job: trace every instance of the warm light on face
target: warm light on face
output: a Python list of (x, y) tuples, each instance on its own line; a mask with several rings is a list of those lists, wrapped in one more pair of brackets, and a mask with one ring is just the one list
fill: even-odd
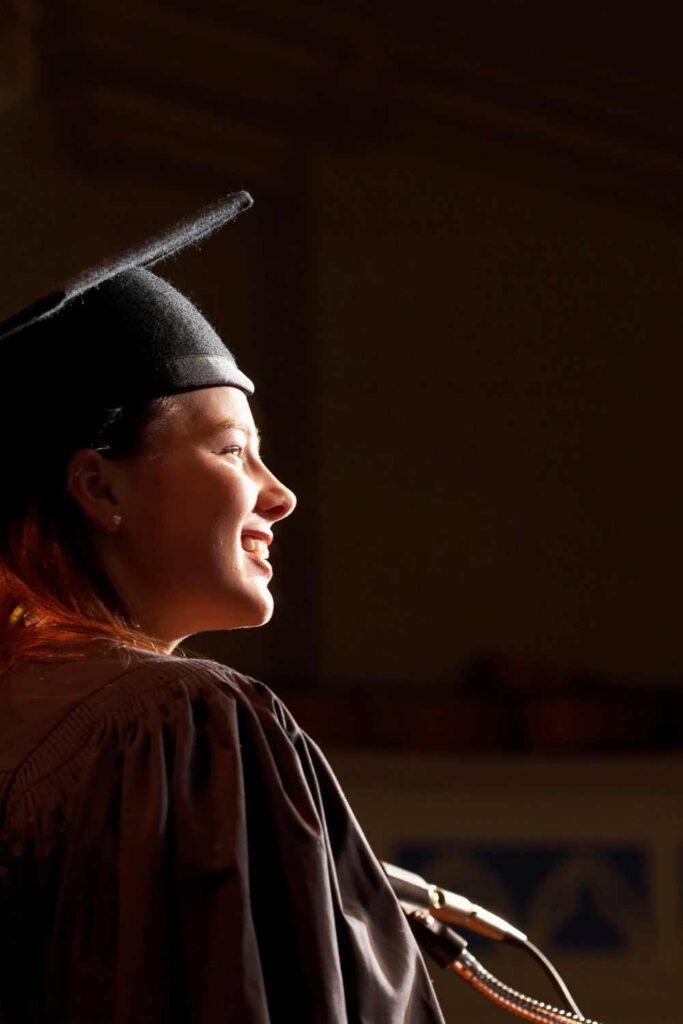
[(273, 572), (269, 558), (275, 525), (294, 510), (295, 497), (261, 461), (258, 432), (245, 394), (234, 387), (217, 387), (179, 395), (143, 452), (121, 469), (121, 486), (125, 527), (120, 536), (122, 566), (117, 574), (131, 607), (157, 624), (156, 635), (179, 638), (202, 631), (263, 625), (273, 614), (273, 600), (268, 585)]

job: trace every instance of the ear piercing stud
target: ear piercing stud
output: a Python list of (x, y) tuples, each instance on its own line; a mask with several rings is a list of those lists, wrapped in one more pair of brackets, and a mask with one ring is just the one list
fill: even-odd
[(118, 513), (112, 515), (111, 521), (111, 525), (114, 530), (118, 530), (121, 525), (122, 521), (122, 515)]

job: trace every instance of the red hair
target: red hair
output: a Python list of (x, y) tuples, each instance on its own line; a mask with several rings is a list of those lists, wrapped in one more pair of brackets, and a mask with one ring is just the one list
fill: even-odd
[[(122, 645), (163, 652), (166, 644), (144, 633), (135, 623), (95, 557), (90, 540), (88, 526), (80, 510), (63, 485), (32, 502), (23, 516), (6, 529), (0, 543), (0, 671), (21, 660), (67, 660), (84, 656), (94, 644)], [(169, 403), (169, 399), (158, 399), (133, 409), (121, 409), (109, 414), (97, 448), (105, 456), (114, 458), (133, 453), (137, 448), (148, 426)]]
[(164, 646), (136, 628), (123, 608), (117, 607), (110, 595), (104, 595), (97, 583), (99, 570), (88, 573), (55, 533), (47, 536), (34, 512), (28, 515), (17, 530), (5, 556), (0, 558), (0, 667), (6, 667), (20, 660), (64, 660), (85, 655), (89, 646), (99, 641), (160, 651)]

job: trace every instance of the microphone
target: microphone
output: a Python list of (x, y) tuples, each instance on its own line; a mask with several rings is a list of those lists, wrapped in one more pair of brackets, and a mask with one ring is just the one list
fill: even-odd
[(503, 941), (517, 945), (528, 943), (527, 935), (497, 915), (459, 895), (437, 887), (416, 874), (386, 862), (380, 862), (398, 899), (420, 908), (427, 909), (433, 917), (447, 924), (460, 925), (496, 941)]

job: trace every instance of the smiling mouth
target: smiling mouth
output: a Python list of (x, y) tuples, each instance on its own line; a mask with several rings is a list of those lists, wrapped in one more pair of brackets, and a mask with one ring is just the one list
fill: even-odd
[(269, 551), (268, 546), (263, 540), (250, 536), (244, 536), (241, 541), (243, 550), (254, 557), (263, 560), (268, 560), (269, 556)]

